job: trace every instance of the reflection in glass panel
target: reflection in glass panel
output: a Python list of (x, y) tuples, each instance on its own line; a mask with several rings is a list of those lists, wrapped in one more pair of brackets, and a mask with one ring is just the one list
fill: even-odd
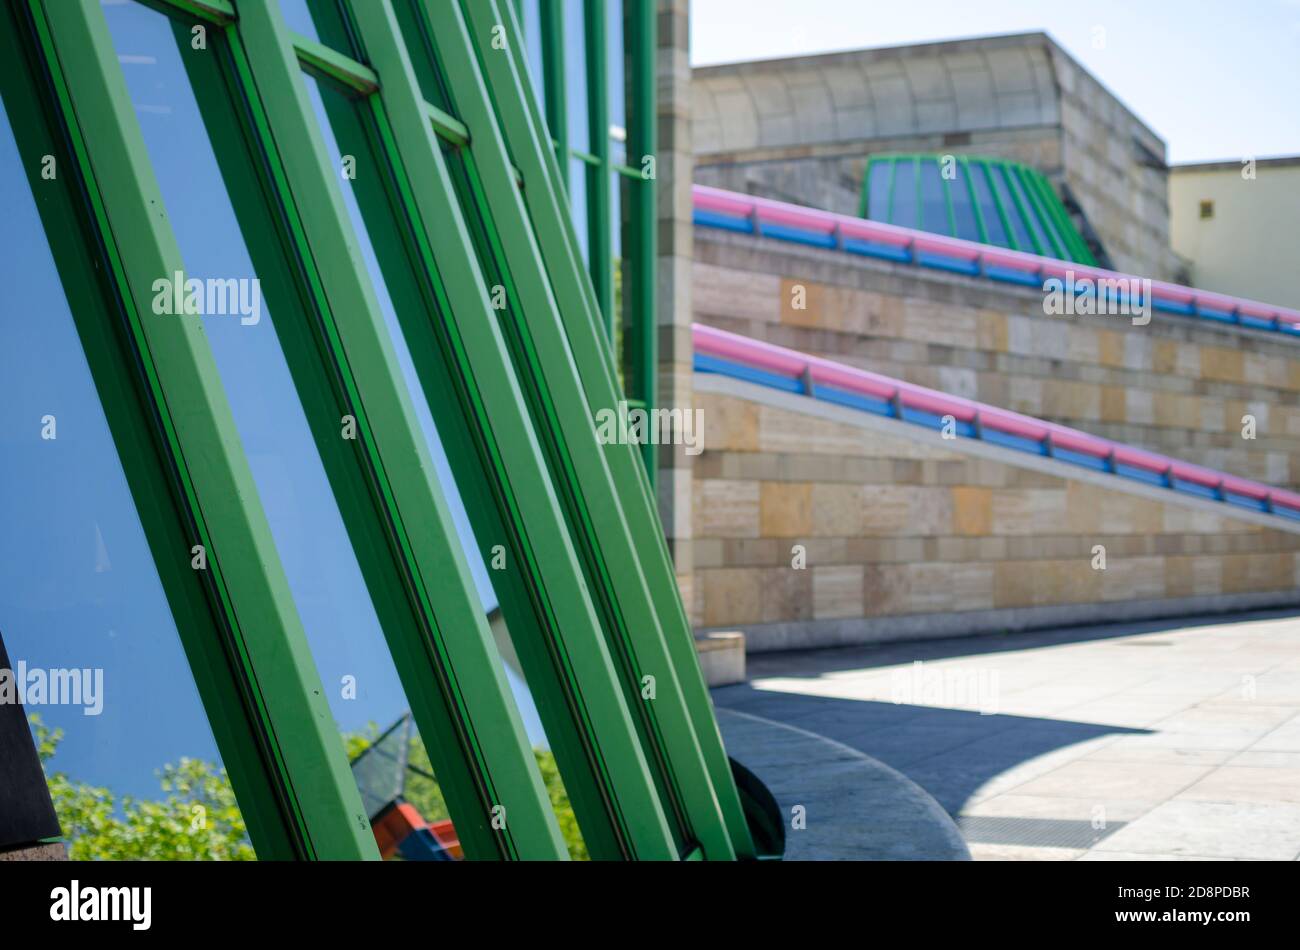
[[(275, 317), (262, 302), (255, 317), (205, 314), (204, 327), (268, 523), (333, 714), (349, 753), (404, 716), (409, 707), (279, 342)], [(111, 32), (171, 224), (190, 277), (240, 281), (242, 286), (261, 287), (181, 57), (176, 35), (166, 16), (136, 4), (106, 7)], [(261, 290), (249, 292), (257, 301)]]
[(916, 187), (915, 164), (910, 160), (903, 160), (895, 163), (894, 181), (892, 193), (891, 223), (906, 227), (918, 227), (918, 213)]
[(586, 45), (584, 0), (564, 0), (564, 37), (567, 127), (569, 148), (585, 152), (590, 152), (590, 115), (588, 104), (587, 50)]
[(1007, 220), (1010, 224), (1018, 249), (1029, 252), (1034, 252), (1034, 245), (1024, 222), (1010, 193), (1001, 167), (989, 166), (987, 170), (993, 182), (999, 202), (1005, 211)]
[(965, 162), (958, 162), (955, 167), (957, 177), (949, 183), (949, 193), (951, 198), (957, 237), (967, 240), (980, 241), (980, 233), (969, 188), (971, 169)]
[(981, 165), (970, 165), (971, 182), (974, 187), (976, 198), (986, 231), (989, 242), (1002, 247), (1010, 247), (1011, 244), (996, 205), (988, 180), (988, 172), (986, 167)]
[[(6, 115), (0, 107), (0, 216), (14, 239), (0, 256), (0, 282), (7, 298), (0, 314), (0, 559), (0, 634), (36, 736), (51, 794), (70, 856), (77, 859), (252, 859), (253, 852), (196, 689), (85, 358)], [(192, 826), (195, 805), (205, 808), (205, 827)]]
[(921, 227), (926, 230), (945, 234), (950, 232), (944, 184), (937, 161), (930, 159), (921, 161), (921, 200), (922, 218)]

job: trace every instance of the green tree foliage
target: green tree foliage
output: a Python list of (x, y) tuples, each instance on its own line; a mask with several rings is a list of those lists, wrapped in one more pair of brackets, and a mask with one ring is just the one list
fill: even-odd
[(177, 764), (167, 764), (157, 773), (163, 797), (155, 801), (123, 795), (119, 801), (110, 789), (79, 782), (50, 767), (64, 732), (47, 728), (36, 715), (30, 717), (52, 800), (65, 838), (69, 858), (83, 860), (253, 860), (255, 856), (226, 771), (209, 762), (184, 757)]
[[(254, 853), (226, 771), (211, 762), (187, 758), (163, 766), (158, 775), (162, 797), (156, 800), (117, 795), (110, 789), (80, 782), (51, 767), (64, 732), (46, 727), (37, 715), (30, 715), (39, 755), (70, 858), (78, 860), (254, 860)], [(417, 735), (411, 737), (405, 797), (429, 823), (450, 818), (424, 745)], [(535, 748), (534, 753), (561, 830), (572, 858), (585, 860), (588, 856), (552, 752)], [(365, 732), (342, 735), (349, 761), (371, 745), (379, 730), (373, 726)]]

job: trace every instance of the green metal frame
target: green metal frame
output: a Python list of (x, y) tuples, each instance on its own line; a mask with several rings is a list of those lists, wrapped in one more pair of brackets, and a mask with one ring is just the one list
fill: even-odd
[[(608, 340), (617, 347), (616, 360), (630, 406), (651, 408), (657, 405), (657, 332), (655, 286), (657, 247), (656, 180), (643, 176), (642, 159), (656, 154), (656, 43), (655, 0), (583, 0), (583, 31), (587, 68), (587, 115), (569, 116), (565, 82), (566, 9), (561, 0), (543, 0), (539, 5), (544, 78), (538, 99), (567, 194), (572, 186), (569, 158), (578, 159), (587, 176), (587, 218), (581, 223), (588, 236), (589, 260), (587, 264)], [(621, 243), (625, 278), (620, 309), (613, 294), (616, 262), (612, 255), (613, 177), (633, 184)], [(623, 16), (627, 68), (624, 90), (610, 89), (606, 60), (608, 20), (617, 11)], [(610, 148), (609, 103), (611, 95), (624, 95), (627, 128), (628, 164), (612, 162)], [(589, 149), (572, 148), (569, 132), (575, 121), (587, 122)], [(644, 461), (652, 486), (658, 472), (654, 446), (643, 448)]]
[[(634, 446), (616, 443), (593, 446), (603, 457), (615, 490), (605, 510), (600, 476), (582, 456), (592, 451), (594, 420), (599, 409), (616, 407), (621, 396), (610, 353), (600, 342), (600, 319), (591, 285), (583, 276), (576, 235), (563, 206), (560, 169), (552, 162), (542, 121), (522, 91), (527, 78), (517, 26), (496, 2), (464, 2), (463, 6), (478, 60), (488, 85), (496, 91), (497, 116), (506, 149), (515, 159), (525, 182), (522, 197), (555, 298), (571, 357), (567, 361), (557, 345), (549, 355), (541, 350), (544, 328), (525, 312), (526, 321), (538, 344), (536, 373), (540, 373), (549, 392), (560, 392), (566, 374), (576, 373), (586, 399), (581, 424), (573, 411), (558, 416), (564, 433), (551, 429), (558, 444), (569, 441), (579, 495), (596, 506), (592, 534), (587, 535), (594, 559), (616, 556), (617, 546), (629, 542), (650, 596), (647, 608), (659, 626), (659, 639), (648, 633), (634, 639), (635, 651), (650, 651), (658, 641), (667, 652), (666, 673), (674, 674), (732, 844), (738, 856), (752, 856), (753, 849), (700, 671), (690, 627), (677, 588), (650, 486)], [(490, 43), (491, 28), (504, 22), (512, 36), (509, 58), (495, 55)], [(684, 745), (689, 739), (684, 732), (664, 738)], [(651, 669), (652, 654), (642, 653), (639, 661)], [(659, 703), (663, 702), (665, 680), (659, 675)], [(624, 525), (613, 517), (621, 506)], [(680, 768), (683, 761), (674, 754), (672, 762)], [(662, 729), (666, 712), (657, 713)]]
[[(978, 200), (971, 175), (983, 175), (1011, 248), (1095, 266), (1097, 262), (1044, 175), (1029, 166), (1008, 160), (957, 156), (975, 212), (982, 243), (990, 243), (985, 215), (987, 209)], [(921, 228), (921, 169), (923, 161), (937, 161), (942, 157), (937, 154), (891, 154), (871, 157), (866, 165), (859, 204), (860, 217), (873, 217), (869, 203), (872, 168), (886, 165), (890, 167), (889, 204), (884, 216), (875, 220), (892, 221), (897, 166), (905, 161), (913, 167), (916, 208), (915, 221), (903, 225)], [(947, 210), (949, 235), (956, 236), (957, 231), (952, 192), (952, 180), (941, 178)], [(1014, 213), (1022, 221), (1030, 239), (1029, 247), (1018, 239), (1009, 216)], [(1009, 209), (1000, 196), (993, 179), (996, 172), (1004, 174), (1011, 205)], [(1039, 227), (1043, 231), (1042, 241), (1035, 232)]]
[[(586, 118), (601, 131), (588, 162), (605, 184), (598, 274), (586, 273), (564, 194), (565, 137), (557, 150), (526, 77), (516, 3), (483, 0), (309, 0), (322, 43), (289, 32), (275, 3), (217, 0), (141, 0), (180, 24), (211, 27), (207, 54), (182, 56), (252, 258), (273, 299), (277, 336), (386, 639), (468, 858), (563, 858), (565, 851), (428, 452), (304, 82), (323, 82), (327, 117), (339, 145), (359, 159), (354, 191), (402, 332), (485, 558), (500, 544), (508, 564), (492, 578), (516, 653), (535, 698), (589, 851), (596, 858), (728, 860), (755, 852), (695, 653), (646, 471), (655, 447), (599, 444), (593, 413), (624, 398), (608, 342), (613, 265), (609, 242), (610, 172), (636, 179), (624, 249), (638, 258), (623, 296), (636, 312), (629, 376), (653, 407), (655, 219), (654, 182), (631, 167), (610, 165), (603, 69)], [(378, 856), (199, 319), (148, 319), (154, 277), (184, 269), (98, 0), (0, 0), (14, 28), (0, 37), (0, 91), (20, 119), (23, 155), (65, 154), (75, 174), (40, 192), (31, 178), (104, 407), (196, 681), (259, 857), (372, 858)], [(625, 42), (643, 68), (629, 71), (629, 147), (654, 155), (654, 2), (625, 0)], [(589, 61), (604, 64), (605, 4), (587, 2)], [(562, 65), (563, 29), (543, 43), (550, 76)], [(189, 570), (190, 544), (207, 546), (208, 571)], [(339, 437), (342, 415), (357, 419), (357, 439)], [(499, 282), (508, 307), (494, 311), (491, 288)], [(504, 52), (491, 43), (501, 25), (509, 39)], [(553, 29), (560, 4), (541, 4)]]
[[(181, 510), (186, 541), (180, 549), (163, 546), (176, 538), (161, 502), (143, 494), (147, 483), (134, 462), (133, 496), (149, 531), (153, 552), (223, 759), (258, 853), (269, 857), (372, 858), (378, 855), (317, 675), (202, 329), (195, 320), (148, 320), (155, 277), (184, 269), (179, 250), (161, 209), (162, 203), (99, 4), (93, 0), (28, 0), (26, 40), (39, 39), (39, 68), (56, 96), (63, 134), (93, 214), (93, 233), (108, 257), (125, 327), (122, 344), (136, 362), (138, 401), (153, 414), (153, 433), (174, 487), (170, 495)], [(83, 342), (98, 368), (96, 381), (110, 418), (127, 418), (132, 403), (116, 399), (127, 388), (126, 367), (109, 368), (114, 350), (81, 319)], [(207, 550), (207, 570), (201, 581), (212, 619), (208, 623), (191, 585), (184, 582), (174, 563), (188, 564), (194, 542)], [(282, 802), (280, 823), (273, 821), (275, 800)], [(137, 424), (136, 438), (144, 443), (143, 423)], [(225, 704), (236, 693), (240, 703)]]

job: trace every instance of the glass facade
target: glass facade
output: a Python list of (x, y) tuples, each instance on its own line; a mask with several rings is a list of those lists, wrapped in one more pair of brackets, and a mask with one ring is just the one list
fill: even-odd
[[(754, 857), (753, 842), (715, 725), (636, 446), (595, 447), (591, 407), (652, 397), (654, 216), (652, 3), (397, 0), (393, 11), (361, 0), (298, 0), (234, 6), (127, 0), (100, 6), (41, 1), (0, 9), (1, 160), (7, 219), (31, 238), (2, 262), (16, 299), (69, 302), (37, 330), (18, 307), (5, 310), (6, 471), (7, 559), (25, 567), (0, 579), (0, 635), (13, 662), (91, 671), (83, 699), (105, 703), (100, 717), (27, 699), (64, 843), (74, 857), (183, 857), (491, 859)], [(151, 841), (115, 796), (149, 796), (190, 819), (191, 834)], [(68, 791), (127, 825), (147, 856), (92, 839)], [(32, 170), (47, 152), (61, 161), (58, 184), (38, 193)], [(648, 670), (662, 681), (656, 704), (640, 697)], [(44, 349), (54, 357), (37, 376), (29, 353)]]
[(1097, 264), (1093, 253), (1075, 227), (1048, 180), (1033, 168), (1009, 161), (948, 155), (938, 156), (874, 156), (869, 160), (863, 182), (860, 214), (866, 218), (1091, 265)]

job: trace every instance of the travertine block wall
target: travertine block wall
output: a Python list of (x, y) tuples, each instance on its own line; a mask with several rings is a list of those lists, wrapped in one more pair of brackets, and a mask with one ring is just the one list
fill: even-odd
[[(891, 621), (957, 614), (974, 618), (935, 634), (1027, 624), (1024, 608), (1093, 607), (1092, 619), (1106, 619), (1098, 605), (1274, 593), (1286, 598), (1297, 588), (1299, 537), (1217, 515), (943, 449), (938, 444), (881, 433), (731, 396), (695, 390), (696, 406), (704, 410), (706, 449), (694, 462), (694, 622), (700, 627), (745, 629), (751, 651), (891, 638)], [(1094, 568), (1095, 544), (1106, 548), (1105, 570)], [(926, 627), (913, 624), (904, 635), (924, 635)], [(805, 552), (805, 567), (796, 567), (798, 545)]]
[[(907, 265), (895, 265), (854, 255), (699, 228), (694, 267), (694, 314), (698, 321), (1063, 424), (1268, 483), (1292, 487), (1300, 483), (1300, 343), (1275, 333), (1246, 331), (1157, 312), (1147, 326), (1134, 326), (1123, 316), (1049, 316), (1043, 312), (1043, 292)], [(1243, 415), (1255, 417), (1255, 439), (1243, 439)], [(795, 309), (797, 287), (802, 287), (806, 308)]]

